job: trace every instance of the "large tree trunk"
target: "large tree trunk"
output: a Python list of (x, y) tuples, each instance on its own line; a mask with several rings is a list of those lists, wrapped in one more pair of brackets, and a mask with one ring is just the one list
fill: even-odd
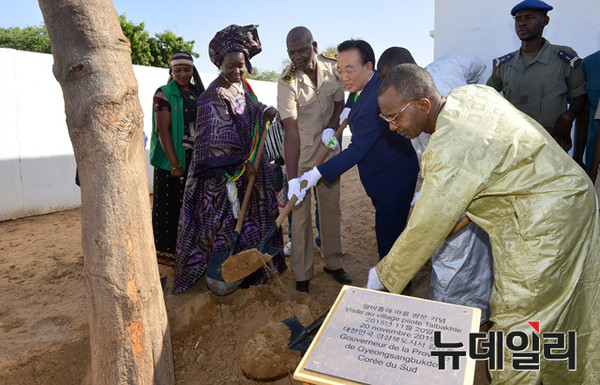
[(54, 73), (63, 90), (68, 129), (79, 169), (82, 198), (82, 237), (88, 301), (93, 384), (174, 384), (174, 378), (170, 336), (163, 296), (160, 284), (153, 240), (143, 138), (143, 124), (137, 85), (131, 62), (129, 41), (123, 35), (116, 12), (110, 0), (38, 0), (51, 41), (54, 60)]

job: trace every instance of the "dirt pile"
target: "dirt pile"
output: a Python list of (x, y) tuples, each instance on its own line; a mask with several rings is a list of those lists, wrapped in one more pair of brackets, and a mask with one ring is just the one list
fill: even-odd
[[(79, 209), (0, 223), (0, 289), (2, 293), (0, 318), (0, 384), (59, 384), (64, 385), (86, 383), (89, 376), (90, 360)], [(274, 278), (271, 285), (239, 290), (225, 297), (219, 297), (209, 292), (203, 279), (185, 293), (174, 295), (170, 293), (173, 278), (171, 267), (159, 265), (161, 277), (168, 276), (165, 298), (171, 330), (176, 377), (178, 385), (205, 384), (260, 384), (248, 376), (262, 379), (277, 377), (271, 384), (300, 384), (288, 374), (300, 361), (299, 352), (286, 349), (290, 331), (281, 321), (294, 314), (305, 327), (330, 308), (342, 287), (323, 271), (323, 262), (316, 251), (315, 275), (310, 284), (310, 295), (294, 291), (294, 281), (290, 270)], [(342, 244), (345, 251), (344, 266), (356, 286), (365, 286), (368, 269), (378, 261), (374, 227), (374, 210), (359, 181), (357, 169), (353, 168), (342, 177)], [(409, 293), (423, 297), (427, 295), (429, 276), (425, 268), (414, 280)]]

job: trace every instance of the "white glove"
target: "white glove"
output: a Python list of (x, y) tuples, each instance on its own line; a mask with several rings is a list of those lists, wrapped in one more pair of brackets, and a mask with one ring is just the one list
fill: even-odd
[(381, 291), (386, 289), (385, 287), (379, 279), (375, 267), (374, 267), (369, 270), (369, 272), (367, 286), (368, 289), (377, 290)]
[(325, 128), (322, 134), (322, 141), (325, 146), (331, 148), (329, 149), (335, 150), (339, 147), (339, 143), (337, 139), (334, 134), (335, 134), (335, 131), (331, 128)]
[(300, 204), (303, 200), (306, 194), (306, 192), (301, 190), (300, 187), (300, 180), (299, 178), (295, 178), (288, 181), (288, 200), (291, 200), (293, 196), (297, 196), (297, 200), (295, 204), (296, 205)]
[(416, 203), (417, 199), (419, 195), (420, 191), (419, 191), (415, 193), (412, 201), (411, 202), (410, 206), (413, 207)]
[(316, 185), (321, 177), (322, 176), (317, 167), (313, 167), (310, 171), (305, 172), (300, 178), (300, 184), (303, 180), (307, 181), (307, 186), (302, 189), (300, 193), (306, 194), (306, 192)]
[(351, 110), (349, 107), (345, 107), (341, 113), (339, 119), (339, 124), (341, 125), (344, 120), (347, 119)]

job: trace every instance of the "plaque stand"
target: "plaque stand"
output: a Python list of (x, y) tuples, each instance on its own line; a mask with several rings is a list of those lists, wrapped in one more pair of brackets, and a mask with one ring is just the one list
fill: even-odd
[[(456, 305), (344, 285), (327, 317), (294, 373), (293, 378), (307, 385), (348, 385), (367, 384), (372, 385), (413, 384), (458, 385), (473, 384), (476, 363), (468, 355), (469, 333), (479, 331), (480, 309)], [(462, 347), (450, 349), (455, 352), (461, 350), (468, 353), (458, 359), (459, 369), (453, 369), (453, 357), (444, 357), (445, 369), (439, 369), (439, 357), (430, 355), (431, 351), (445, 350), (434, 346), (434, 334), (437, 330), (440, 334), (442, 343), (462, 343)]]

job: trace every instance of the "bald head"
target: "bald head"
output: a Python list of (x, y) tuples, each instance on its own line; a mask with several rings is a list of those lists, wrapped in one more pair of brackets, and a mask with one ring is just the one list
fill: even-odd
[(423, 98), (430, 99), (440, 95), (429, 72), (415, 64), (400, 64), (392, 69), (381, 85), (378, 91), (378, 96), (382, 95), (388, 90), (393, 88), (396, 91), (404, 98), (408, 100), (419, 99)]
[[(317, 42), (314, 41), (311, 32), (305, 26), (298, 26), (289, 31), (286, 42), (288, 55), (297, 70), (302, 71), (312, 76), (316, 76), (317, 60)], [(316, 82), (316, 78), (314, 78), (313, 82)]]
[(385, 79), (393, 67), (397, 66), (396, 65), (408, 63), (416, 64), (414, 59), (410, 52), (406, 49), (402, 47), (390, 47), (383, 52), (378, 61), (377, 67), (377, 71), (379, 76), (381, 80)]
[[(443, 96), (438, 91), (429, 72), (415, 64), (400, 64), (392, 69), (378, 90), (378, 101), (382, 114), (388, 118), (390, 130), (395, 131), (409, 139), (415, 138), (423, 132), (431, 134), (435, 131), (436, 119), (445, 101)], [(410, 116), (403, 120), (403, 116)]]
[(299, 26), (290, 30), (287, 36), (286, 41), (287, 44), (294, 43), (306, 43), (310, 44), (313, 42), (313, 38), (312, 34), (309, 29), (303, 26)]

